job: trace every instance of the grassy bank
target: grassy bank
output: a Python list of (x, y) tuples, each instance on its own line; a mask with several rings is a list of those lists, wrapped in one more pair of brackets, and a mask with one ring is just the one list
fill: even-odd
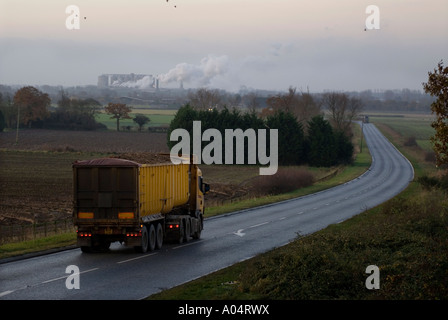
[(72, 232), (73, 233), (65, 233), (33, 240), (25, 241), (14, 243), (10, 243), (0, 246), (0, 259), (23, 255), (33, 253), (40, 252), (52, 249), (75, 245), (76, 243), (76, 233)]
[[(448, 282), (447, 276), (448, 264), (446, 257), (448, 246), (448, 231), (447, 198), (441, 191), (423, 192), (415, 185), (413, 190), (388, 202), (383, 205), (359, 215), (343, 223), (331, 226), (319, 232), (297, 240), (288, 245), (219, 271), (197, 280), (150, 297), (150, 299), (320, 299), (446, 299)], [(367, 290), (365, 286), (367, 275), (365, 271), (368, 265), (377, 265), (380, 270), (380, 290)]]

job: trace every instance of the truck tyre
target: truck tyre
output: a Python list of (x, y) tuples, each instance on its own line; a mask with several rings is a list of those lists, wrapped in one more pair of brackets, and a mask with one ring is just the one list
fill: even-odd
[(89, 246), (81, 246), (81, 251), (84, 253), (90, 253), (92, 252), (92, 248)]
[(197, 222), (197, 226), (196, 230), (193, 235), (193, 239), (200, 239), (202, 230), (203, 228), (203, 219), (202, 214), (200, 214)]
[(149, 251), (153, 251), (155, 249), (156, 245), (156, 231), (153, 223), (149, 227), (149, 231), (148, 238), (149, 242), (148, 243), (148, 247)]
[(178, 243), (181, 244), (183, 243), (184, 239), (184, 234), (185, 232), (184, 227), (183, 220), (180, 220), (179, 227), (179, 234)]
[(162, 223), (157, 223), (156, 232), (156, 249), (160, 249), (162, 248), (163, 240), (163, 228), (161, 224)]
[(184, 242), (188, 242), (189, 240), (190, 235), (191, 233), (191, 229), (190, 220), (188, 217), (185, 222), (185, 227), (184, 238)]
[(148, 231), (146, 226), (143, 226), (142, 231), (141, 246), (139, 246), (135, 247), (136, 250), (142, 253), (146, 253), (148, 250)]

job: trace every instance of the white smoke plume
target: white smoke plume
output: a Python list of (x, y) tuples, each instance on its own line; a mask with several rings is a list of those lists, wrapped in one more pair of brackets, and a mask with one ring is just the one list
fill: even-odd
[(174, 82), (184, 82), (196, 85), (203, 86), (211, 84), (214, 79), (224, 76), (229, 72), (229, 59), (226, 55), (216, 56), (209, 55), (200, 61), (199, 65), (195, 65), (187, 63), (180, 63), (166, 73), (159, 76), (160, 82), (166, 84)]
[(121, 82), (118, 80), (114, 80), (116, 81), (112, 82), (111, 86), (116, 87), (125, 87), (129, 88), (146, 89), (154, 87), (154, 80), (152, 76), (144, 76), (144, 77), (135, 81), (129, 81)]

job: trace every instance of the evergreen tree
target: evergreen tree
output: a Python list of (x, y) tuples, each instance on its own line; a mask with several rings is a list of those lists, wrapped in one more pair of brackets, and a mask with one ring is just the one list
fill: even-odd
[(278, 129), (278, 150), (279, 164), (284, 165), (294, 165), (304, 163), (305, 159), (304, 148), (304, 134), (302, 125), (298, 123), (294, 115), (290, 112), (279, 110), (272, 115), (267, 117), (266, 122), (267, 127), (271, 129)]
[(334, 136), (335, 134), (335, 138), (337, 153), (337, 162), (343, 164), (351, 164), (353, 161), (353, 152), (354, 148), (352, 143), (346, 135), (341, 131), (335, 131)]
[(337, 163), (337, 151), (335, 137), (331, 126), (329, 122), (319, 115), (312, 118), (308, 124), (308, 161), (309, 165), (319, 167), (328, 167)]
[[(172, 131), (178, 128), (182, 128), (186, 130), (190, 133), (190, 137), (192, 136), (193, 126), (193, 121), (200, 120), (198, 113), (195, 109), (188, 104), (182, 107), (176, 112), (175, 116), (171, 122), (168, 130), (167, 141), (168, 146), (170, 149), (178, 142), (174, 141), (170, 141), (170, 136)], [(191, 147), (192, 149), (192, 144)]]
[(3, 131), (6, 125), (5, 124), (5, 120), (3, 114), (3, 113), (0, 109), (0, 132), (4, 132)]

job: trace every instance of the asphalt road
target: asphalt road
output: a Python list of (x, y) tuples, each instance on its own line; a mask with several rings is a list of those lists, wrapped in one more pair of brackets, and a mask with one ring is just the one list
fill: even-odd
[[(331, 189), (307, 196), (275, 204), (206, 219), (201, 239), (192, 241), (181, 245), (166, 245), (160, 250), (144, 254), (135, 253), (133, 249), (113, 243), (109, 252), (93, 254), (82, 254), (79, 248), (36, 257), (0, 264), (0, 299), (79, 299), (83, 300), (94, 299), (106, 300), (110, 299), (131, 300), (139, 299), (205, 275), (274, 248), (284, 245), (296, 238), (298, 233), (303, 235), (315, 232), (331, 224), (339, 223), (387, 200), (398, 194), (412, 181), (414, 172), (410, 163), (377, 129), (373, 124), (364, 124), (365, 139), (373, 159), (372, 166), (366, 173), (354, 180)], [(73, 265), (79, 268), (79, 290), (67, 271), (67, 267)], [(76, 288), (68, 289), (66, 283), (70, 286)]]

